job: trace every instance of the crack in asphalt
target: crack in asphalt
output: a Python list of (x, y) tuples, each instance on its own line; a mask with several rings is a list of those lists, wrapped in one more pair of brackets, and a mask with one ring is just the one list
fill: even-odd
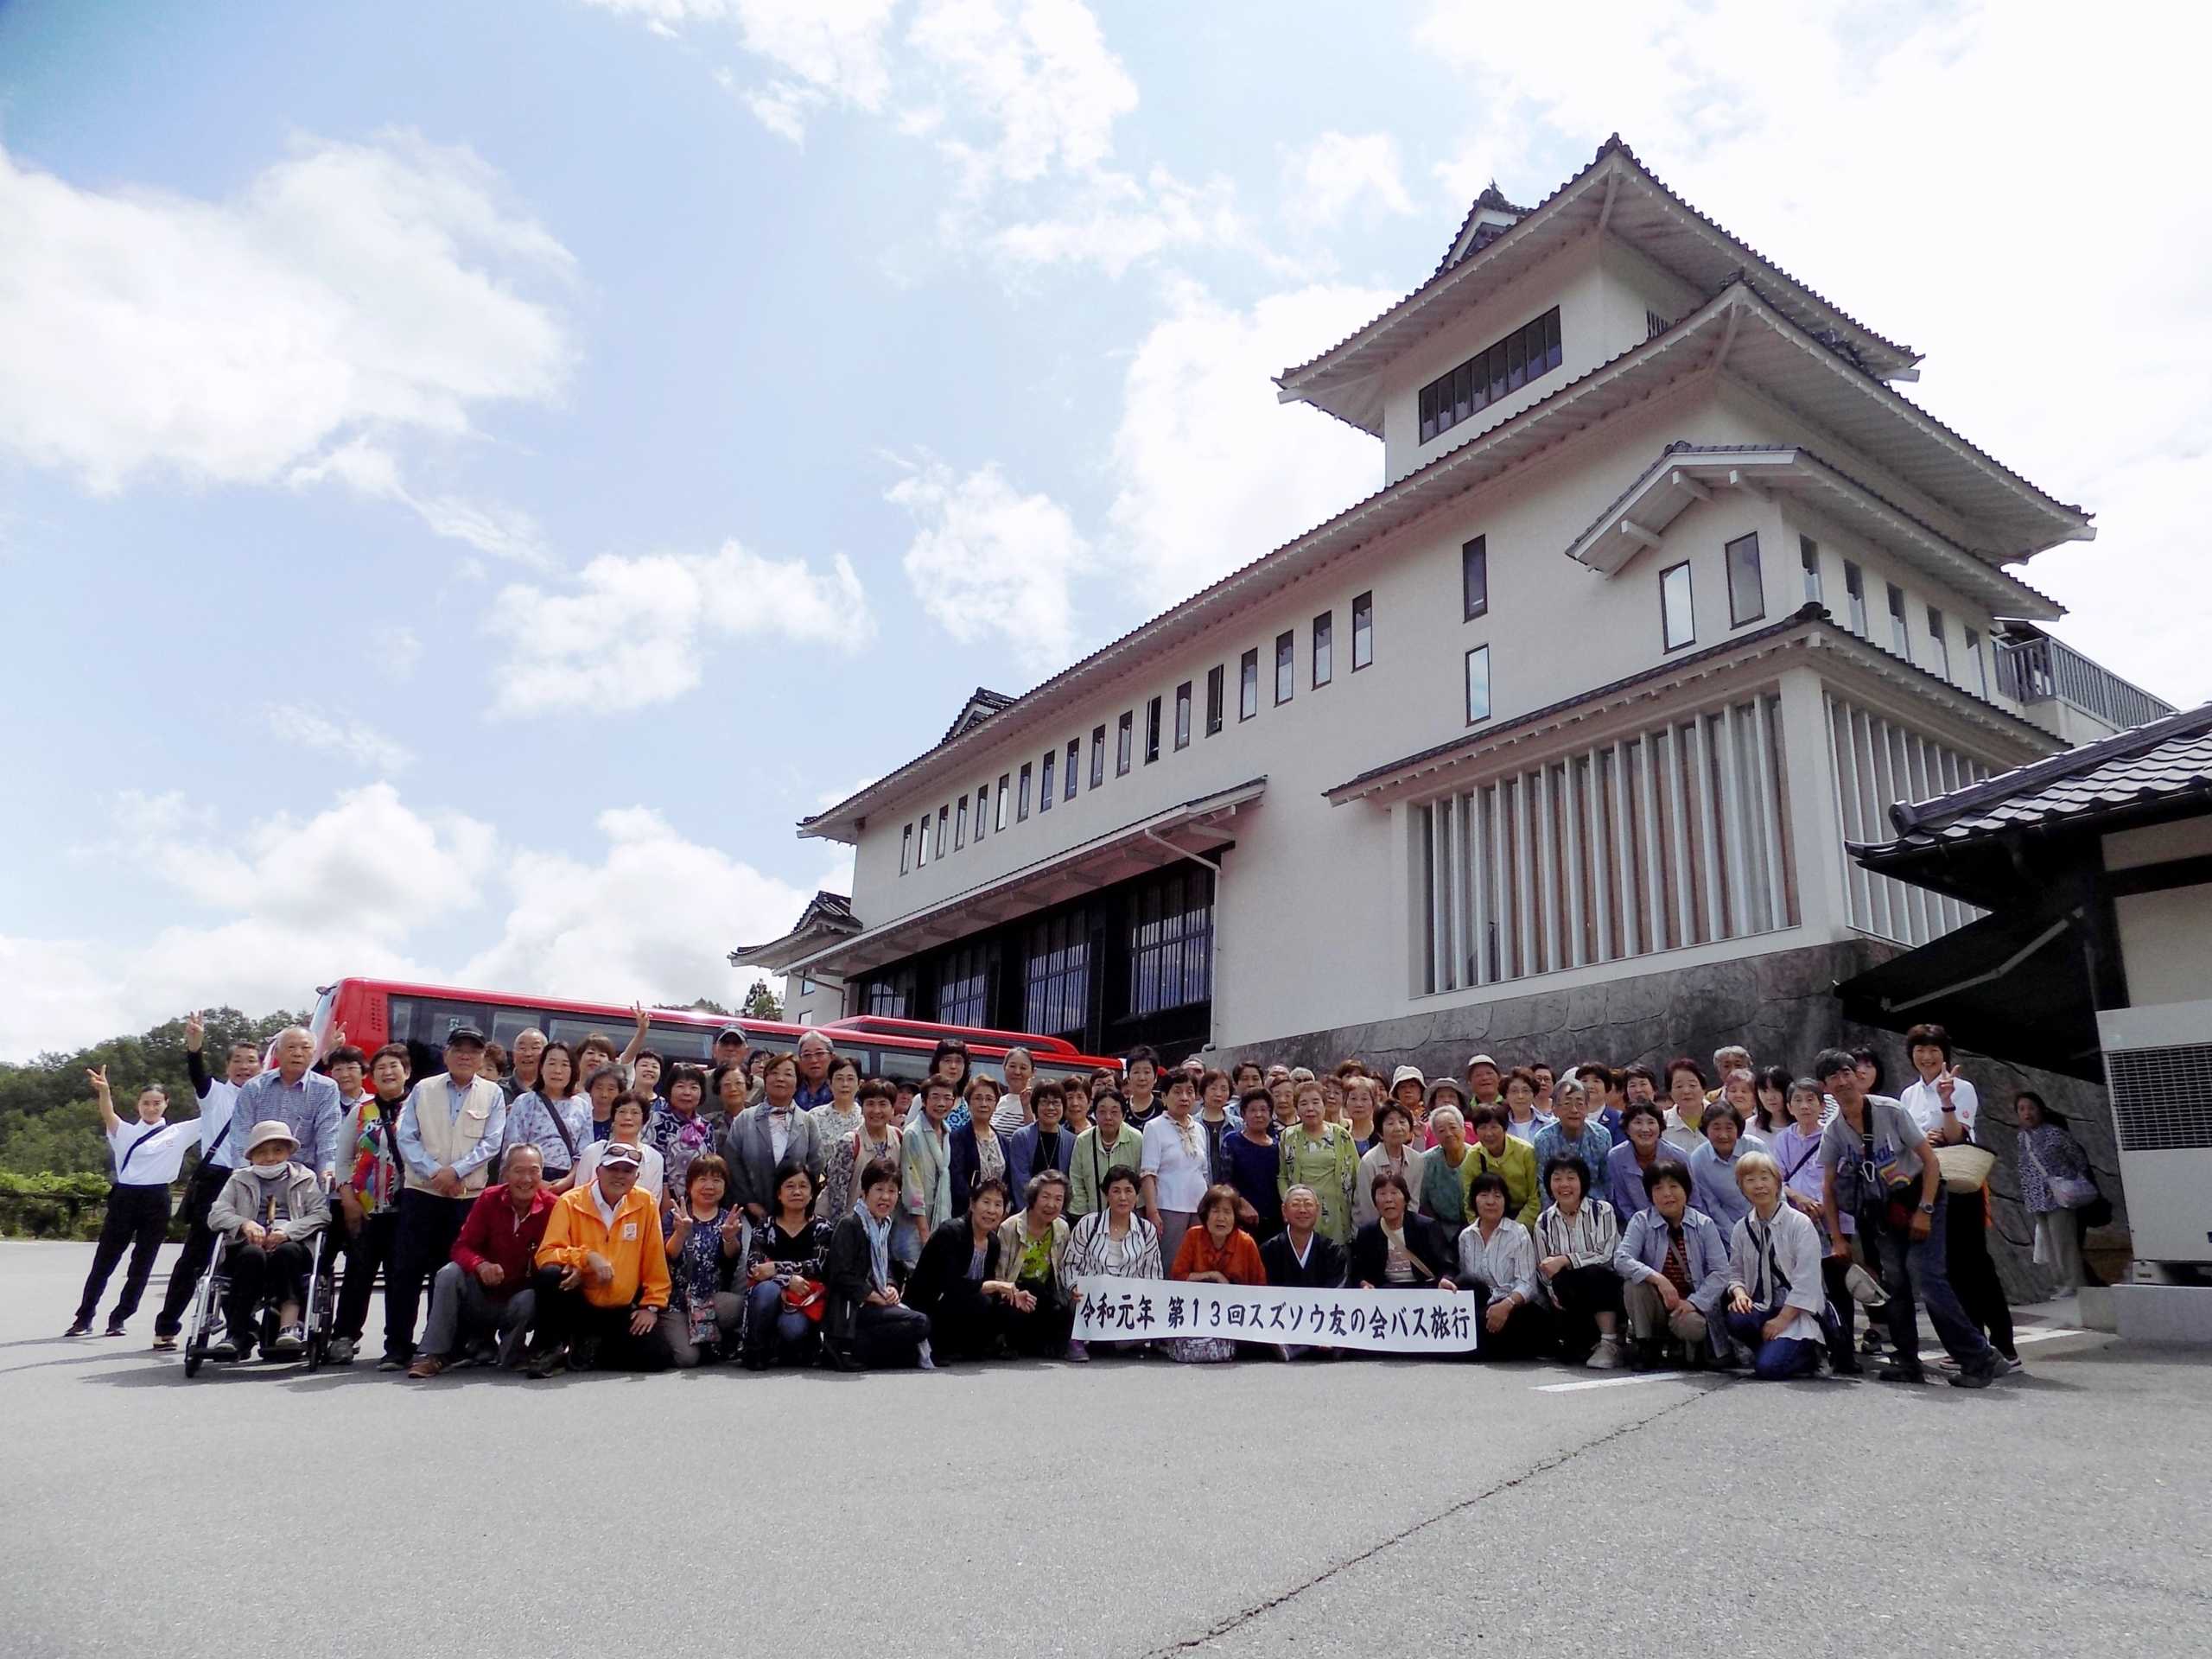
[(1255, 1620), (1351, 1570), (1405, 1543), (1421, 1532), (1452, 1518), (1481, 1503), (1557, 1469), (1584, 1454), (1642, 1429), (1730, 1387), (1736, 1379), (1723, 1377), (1646, 1416), (1618, 1425), (1583, 1443), (1550, 1455), (1516, 1474), (1498, 1481), (1325, 1568), (1306, 1580), (1266, 1599), (1228, 1615), (1201, 1632), (1148, 1651), (1144, 1659), (1161, 1659), (1194, 1650)]

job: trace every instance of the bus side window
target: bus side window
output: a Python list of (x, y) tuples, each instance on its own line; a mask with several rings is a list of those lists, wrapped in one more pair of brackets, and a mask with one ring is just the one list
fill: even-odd
[(534, 1011), (508, 1008), (494, 1011), (493, 1023), (486, 1035), (512, 1053), (517, 1037), (524, 1032), (539, 1030), (541, 1016)]
[(647, 1045), (661, 1054), (668, 1064), (706, 1064), (711, 1058), (714, 1027), (690, 1025), (668, 1025), (655, 1023), (649, 1027)]

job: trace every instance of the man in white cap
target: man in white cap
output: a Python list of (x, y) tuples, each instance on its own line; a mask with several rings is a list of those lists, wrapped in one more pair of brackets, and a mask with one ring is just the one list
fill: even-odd
[(1493, 1058), (1485, 1053), (1477, 1053), (1468, 1061), (1463, 1074), (1468, 1084), (1471, 1106), (1485, 1106), (1503, 1109), (1502, 1072)]
[(279, 1306), (279, 1333), (268, 1347), (268, 1357), (287, 1357), (302, 1352), (306, 1341), (302, 1313), (310, 1261), (308, 1244), (327, 1223), (329, 1211), (322, 1182), (315, 1172), (293, 1160), (299, 1143), (287, 1122), (271, 1118), (256, 1123), (241, 1135), (247, 1161), (233, 1173), (209, 1211), (209, 1227), (229, 1239), (225, 1265), (229, 1276), (226, 1335), (209, 1346), (208, 1358), (226, 1361), (249, 1357), (257, 1335), (257, 1318), (273, 1274)]

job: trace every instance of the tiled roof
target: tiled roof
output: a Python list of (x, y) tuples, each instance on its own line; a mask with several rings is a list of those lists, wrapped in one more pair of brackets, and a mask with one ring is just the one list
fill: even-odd
[(940, 742), (940, 747), (1012, 705), (1018, 698), (979, 686), (968, 700)]
[(1945, 796), (1889, 808), (1900, 839), (1884, 847), (1866, 849), (1870, 855), (1904, 853), (1911, 849), (1964, 843), (2012, 829), (2091, 818), (2200, 794), (2212, 804), (2212, 702), (2035, 762)]

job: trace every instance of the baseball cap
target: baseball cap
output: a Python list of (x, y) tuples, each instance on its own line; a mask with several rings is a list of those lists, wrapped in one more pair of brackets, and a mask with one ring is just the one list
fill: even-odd
[(642, 1154), (637, 1147), (626, 1143), (609, 1143), (600, 1158), (601, 1167), (627, 1167), (634, 1169), (642, 1166)]
[(446, 1036), (444, 1047), (474, 1047), (481, 1050), (486, 1045), (486, 1039), (481, 1031), (474, 1026), (463, 1024), (454, 1027)]
[(1487, 1065), (1495, 1070), (1503, 1070), (1493, 1058), (1485, 1053), (1478, 1053), (1470, 1059), (1463, 1069), (1463, 1072), (1471, 1071), (1479, 1065)]
[(732, 1025), (720, 1030), (714, 1039), (716, 1046), (727, 1041), (734, 1041), (741, 1046), (749, 1046), (749, 1036), (741, 1027)]

